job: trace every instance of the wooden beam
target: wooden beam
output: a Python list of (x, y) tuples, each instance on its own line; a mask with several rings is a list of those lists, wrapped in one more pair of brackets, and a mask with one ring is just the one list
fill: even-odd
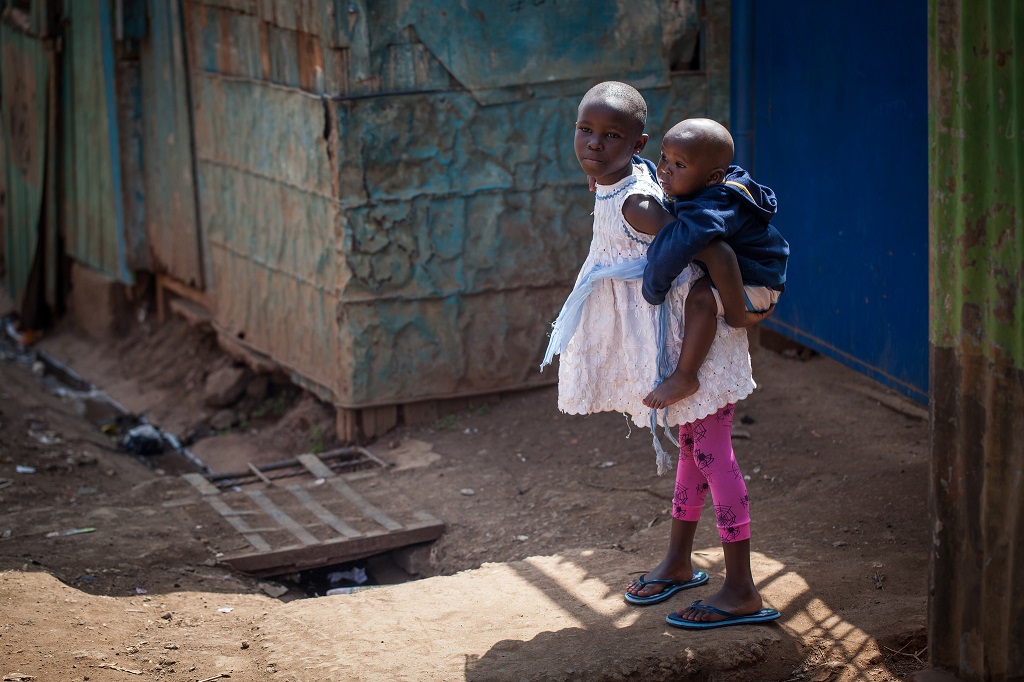
[(268, 497), (262, 491), (248, 491), (248, 496), (268, 515), (283, 528), (289, 532), (300, 542), (306, 545), (316, 544), (320, 541), (280, 508)]
[(362, 428), (360, 433), (364, 439), (371, 439), (384, 435), (396, 427), (398, 423), (398, 405), (393, 405), (379, 407), (370, 407), (359, 410), (359, 420)]
[(314, 499), (304, 487), (296, 484), (292, 484), (287, 487), (294, 497), (305, 506), (308, 510), (325, 524), (333, 529), (344, 537), (358, 537), (362, 534), (350, 526), (321, 505)]
[(382, 531), (357, 538), (340, 538), (315, 545), (285, 547), (270, 552), (238, 554), (224, 557), (220, 560), (236, 570), (258, 576), (270, 576), (361, 559), (409, 545), (435, 540), (443, 534), (445, 528), (443, 523), (422, 522), (405, 527), (402, 531)]
[(219, 495), (221, 490), (212, 484), (203, 476), (197, 473), (186, 473), (181, 476), (195, 487), (203, 496), (212, 495)]
[(297, 459), (315, 476), (323, 479), (340, 493), (364, 515), (374, 520), (389, 530), (400, 530), (403, 526), (389, 517), (335, 475), (316, 455), (299, 455)]

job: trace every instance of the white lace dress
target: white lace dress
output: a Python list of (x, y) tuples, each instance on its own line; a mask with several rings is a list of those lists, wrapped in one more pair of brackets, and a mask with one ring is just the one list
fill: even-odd
[[(642, 295), (642, 279), (621, 280), (607, 279), (596, 281), (592, 292), (586, 300), (577, 328), (559, 360), (558, 408), (572, 415), (614, 410), (630, 416), (637, 427), (650, 427), (650, 409), (641, 404), (644, 397), (654, 388), (658, 373), (657, 308), (647, 303)], [(667, 423), (671, 426), (695, 421), (749, 395), (755, 386), (752, 378), (746, 331), (729, 327), (720, 318), (716, 338), (699, 374), (701, 388), (696, 394), (667, 408)], [(634, 165), (632, 175), (611, 186), (597, 185), (593, 233), (590, 251), (577, 279), (577, 285), (596, 266), (602, 267), (633, 259), (645, 259), (650, 236), (634, 231), (622, 217), (622, 204), (631, 194), (645, 194), (662, 199), (662, 191), (644, 167)], [(703, 271), (692, 265), (677, 278), (663, 305), (669, 312), (667, 346), (672, 369), (677, 361), (683, 332), (683, 309), (686, 293)]]

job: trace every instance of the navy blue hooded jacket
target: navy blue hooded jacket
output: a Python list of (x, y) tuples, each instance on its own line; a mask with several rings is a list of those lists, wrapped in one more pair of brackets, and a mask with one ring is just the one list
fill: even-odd
[(777, 210), (776, 197), (771, 189), (755, 182), (743, 168), (733, 165), (727, 169), (723, 183), (710, 186), (691, 196), (665, 202), (668, 209), (677, 219), (659, 231), (647, 251), (648, 263), (644, 271), (643, 296), (650, 303), (656, 305), (663, 301), (674, 280), (705, 246), (715, 238), (722, 238), (736, 254), (744, 285), (762, 286), (781, 291), (785, 288), (789, 244), (770, 222)]

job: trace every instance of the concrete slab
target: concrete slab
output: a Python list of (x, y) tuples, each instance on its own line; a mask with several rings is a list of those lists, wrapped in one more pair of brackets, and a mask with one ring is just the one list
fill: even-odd
[(712, 549), (700, 552), (696, 561), (712, 574), (711, 583), (649, 608), (627, 606), (621, 595), (627, 577), (623, 572), (628, 554), (610, 550), (585, 550), (505, 564), (486, 564), (475, 570), (351, 594), (291, 602), (268, 613), (260, 631), (267, 662), (294, 680), (588, 680), (784, 679), (804, 660), (799, 643), (816, 634), (836, 636), (831, 655), (865, 671), (878, 661), (878, 650), (867, 635), (815, 602), (797, 573), (761, 555), (754, 556), (754, 574), (768, 602), (772, 593), (800, 595), (787, 604), (771, 603), (785, 614), (777, 623), (693, 632), (672, 628), (663, 621), (667, 613), (715, 592), (721, 583), (721, 554)]

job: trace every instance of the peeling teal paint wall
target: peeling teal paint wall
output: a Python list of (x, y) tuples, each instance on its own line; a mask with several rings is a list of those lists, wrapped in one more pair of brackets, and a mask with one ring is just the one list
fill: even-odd
[[(340, 407), (362, 407), (514, 389), (552, 381), (555, 374), (536, 372), (549, 325), (574, 280), (589, 243), (592, 200), (571, 149), (577, 101), (592, 83), (614, 77), (635, 82), (649, 99), (653, 155), (663, 130), (684, 116), (705, 115), (728, 119), (728, 3), (710, 3), (702, 15), (699, 2), (607, 2), (597, 11), (581, 0), (515, 3), (491, 0), (474, 13), (443, 3), (384, 2), (184, 0), (185, 22), (190, 57), (200, 205), (218, 327), (275, 359)], [(684, 73), (697, 49), (701, 22), (704, 69)]]

